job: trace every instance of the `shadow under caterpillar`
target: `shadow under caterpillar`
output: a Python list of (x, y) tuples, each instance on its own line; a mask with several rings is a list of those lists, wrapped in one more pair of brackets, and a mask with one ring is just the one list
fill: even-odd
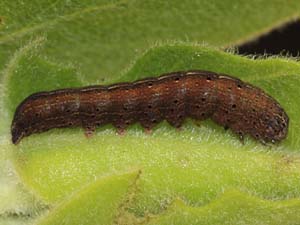
[(278, 102), (259, 88), (227, 75), (206, 71), (192, 71), (174, 72), (155, 78), (149, 78), (129, 83), (122, 83), (106, 86), (91, 86), (80, 88), (73, 88), (35, 93), (26, 98), (17, 108), (11, 125), (12, 143), (17, 144), (25, 136), (46, 131), (53, 128), (81, 126), (85, 129), (86, 135), (91, 135), (97, 126), (112, 123), (121, 133), (128, 125), (138, 122), (148, 131), (164, 119), (175, 127), (180, 127), (187, 117), (199, 120), (210, 118), (225, 129), (229, 128), (243, 139), (245, 133), (264, 143), (269, 142), (275, 143), (282, 140), (287, 136), (289, 119), (284, 110)]

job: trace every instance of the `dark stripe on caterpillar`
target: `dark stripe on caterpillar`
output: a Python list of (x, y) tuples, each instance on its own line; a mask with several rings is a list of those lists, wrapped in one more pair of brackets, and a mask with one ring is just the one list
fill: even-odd
[(97, 126), (112, 123), (120, 132), (131, 124), (138, 122), (146, 129), (150, 129), (163, 120), (167, 120), (173, 127), (180, 127), (187, 117), (199, 120), (211, 119), (226, 129), (229, 128), (238, 135), (241, 139), (247, 134), (264, 143), (269, 142), (278, 142), (287, 137), (289, 118), (278, 102), (259, 88), (227, 75), (206, 71), (186, 71), (184, 72), (174, 72), (155, 78), (149, 78), (129, 83), (122, 83), (106, 86), (91, 86), (87, 87), (56, 90), (48, 92), (41, 92), (30, 95), (16, 109), (11, 127), (12, 141), (16, 145), (21, 139), (34, 133), (39, 133), (54, 128), (77, 126), (82, 126), (87, 134), (91, 134)]

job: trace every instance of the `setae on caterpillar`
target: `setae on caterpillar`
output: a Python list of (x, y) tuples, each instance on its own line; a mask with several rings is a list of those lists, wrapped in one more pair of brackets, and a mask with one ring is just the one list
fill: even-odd
[(186, 117), (201, 120), (209, 118), (226, 129), (229, 128), (242, 139), (247, 134), (263, 143), (270, 142), (275, 143), (287, 137), (289, 119), (284, 110), (277, 101), (258, 88), (231, 76), (211, 72), (194, 70), (196, 71), (174, 72), (155, 78), (149, 78), (129, 83), (122, 83), (106, 86), (92, 86), (80, 88), (73, 88), (35, 93), (26, 98), (17, 108), (11, 125), (12, 143), (17, 144), (25, 136), (46, 131), (53, 128), (80, 126), (84, 128), (87, 135), (92, 134), (97, 126), (112, 123), (121, 133), (128, 125), (138, 122), (145, 128), (149, 130), (163, 120), (167, 120), (173, 127), (180, 127)]

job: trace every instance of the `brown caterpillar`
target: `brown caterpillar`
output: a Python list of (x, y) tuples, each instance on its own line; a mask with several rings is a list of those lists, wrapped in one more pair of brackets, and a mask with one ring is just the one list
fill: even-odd
[(202, 120), (209, 118), (226, 128), (230, 128), (242, 138), (247, 134), (262, 142), (277, 142), (287, 137), (289, 118), (279, 103), (260, 89), (231, 76), (205, 71), (188, 71), (168, 73), (156, 78), (150, 78), (136, 81), (132, 83), (120, 83), (108, 86), (92, 86), (81, 88), (65, 89), (36, 93), (29, 96), (17, 107), (11, 127), (12, 141), (15, 145), (25, 136), (46, 131), (53, 128), (77, 126), (82, 126), (88, 135), (94, 132), (96, 126), (112, 123), (119, 131), (123, 131), (128, 125), (138, 122), (146, 129), (150, 129), (163, 120), (167, 120), (173, 127), (180, 127), (186, 117)]

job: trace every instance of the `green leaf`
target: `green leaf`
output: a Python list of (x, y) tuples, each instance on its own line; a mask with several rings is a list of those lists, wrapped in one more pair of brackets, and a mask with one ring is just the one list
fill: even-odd
[(70, 224), (74, 225), (87, 224), (113, 224), (113, 222), (117, 222), (119, 214), (123, 212), (123, 208), (126, 207), (127, 201), (130, 201), (131, 196), (130, 192), (134, 192), (137, 179), (138, 179), (138, 172), (131, 172), (131, 173), (120, 175), (110, 175), (103, 179), (99, 179), (76, 193), (71, 197), (60, 205), (55, 208), (44, 218), (37, 224), (42, 225), (66, 225)]
[(0, 71), (13, 53), (29, 39), (44, 34), (48, 40), (41, 54), (53, 61), (61, 63), (71, 63), (79, 68), (81, 73), (85, 74), (87, 83), (94, 83), (104, 78), (109, 81), (111, 77), (115, 76), (127, 67), (135, 59), (150, 47), (159, 43), (187, 42), (192, 43), (206, 43), (214, 46), (225, 47), (236, 44), (254, 37), (299, 15), (300, 1), (292, 0), (287, 4), (279, 0), (254, 0), (250, 2), (245, 0), (226, 1), (210, 0), (195, 1), (183, 0), (164, 1), (156, 0), (125, 0), (112, 2), (103, 0), (85, 1), (78, 4), (79, 1), (59, 1), (51, 4), (50, 1), (25, 0), (20, 4), (14, 4), (7, 0), (3, 0), (0, 6), (0, 14), (3, 18), (3, 26), (0, 38)]
[(224, 225), (228, 224), (229, 225), (233, 224), (237, 225), (242, 224), (252, 225), (257, 224), (267, 225), (296, 224), (300, 221), (300, 199), (281, 201), (268, 201), (257, 198), (235, 191), (230, 191), (225, 193), (219, 198), (209, 204), (202, 207), (191, 207), (187, 205), (182, 201), (178, 200), (174, 201), (168, 210), (161, 215), (154, 217), (144, 224), (151, 225), (157, 224), (162, 225), (167, 225), (171, 224), (176, 225), (187, 224), (192, 225), (196, 224), (217, 225), (217, 224)]
[[(209, 121), (201, 123), (199, 128), (190, 120), (184, 126), (183, 131), (179, 132), (165, 123), (160, 124), (150, 136), (143, 133), (139, 126), (133, 126), (125, 136), (118, 136), (113, 128), (108, 127), (100, 128), (94, 137), (89, 139), (85, 138), (81, 129), (67, 129), (53, 130), (46, 133), (34, 135), (24, 139), (18, 146), (12, 148), (15, 154), (15, 165), (24, 183), (46, 202), (53, 203), (62, 201), (85, 183), (91, 182), (94, 178), (115, 172), (119, 173), (125, 171), (136, 168), (141, 168), (143, 175), (140, 179), (140, 190), (130, 210), (141, 217), (146, 212), (159, 213), (174, 199), (178, 197), (185, 199), (192, 205), (206, 204), (217, 197), (219, 193), (232, 188), (246, 191), (256, 196), (267, 199), (287, 199), (300, 196), (300, 172), (299, 155), (290, 153), (299, 151), (299, 123), (297, 119), (297, 113), (300, 109), (297, 103), (299, 92), (294, 91), (300, 82), (299, 77), (300, 66), (295, 62), (282, 59), (253, 60), (207, 48), (192, 46), (169, 46), (154, 49), (140, 59), (124, 79), (135, 78), (139, 76), (132, 71), (146, 71), (153, 66), (153, 71), (159, 72), (181, 69), (196, 68), (214, 70), (227, 73), (241, 78), (263, 88), (280, 102), (290, 115), (290, 132), (288, 138), (277, 147), (264, 146), (251, 139), (247, 139), (244, 145), (240, 143), (236, 136)], [(161, 62), (161, 71), (157, 70), (157, 60)]]
[(14, 169), (12, 164), (11, 159), (12, 152), (6, 147), (11, 144), (3, 138), (0, 141), (0, 172), (1, 170), (0, 179), (0, 197), (1, 201), (0, 208), (0, 224), (11, 225), (23, 225), (32, 224), (33, 220), (32, 218), (36, 217), (44, 213), (46, 206), (39, 201), (34, 194), (29, 192), (24, 187)]
[[(299, 138), (300, 126), (298, 117), (300, 113), (299, 100), (299, 63), (286, 59), (252, 60), (223, 52), (217, 49), (231, 46), (253, 38), (299, 15), (300, 1), (292, 0), (287, 4), (279, 0), (191, 1), (124, 0), (114, 1), (97, 0), (77, 1), (27, 0), (16, 2), (5, 0), (0, 2), (0, 149), (0, 170), (3, 175), (0, 179), (0, 188), (6, 196), (0, 198), (0, 224), (32, 224), (32, 218), (40, 216), (49, 206), (49, 221), (68, 216), (85, 215), (85, 209), (76, 209), (72, 204), (81, 204), (94, 208), (90, 198), (97, 185), (82, 194), (78, 190), (100, 178), (113, 174), (119, 174), (129, 170), (141, 169), (143, 173), (135, 197), (127, 211), (138, 221), (147, 219), (149, 213), (157, 214), (159, 223), (164, 224), (164, 215), (168, 215), (170, 204), (178, 197), (188, 204), (181, 209), (186, 213), (195, 208), (195, 212), (189, 221), (205, 220), (210, 214), (196, 208), (217, 200), (226, 189), (235, 189), (248, 193), (249, 197), (232, 194), (230, 198), (220, 199), (220, 207), (227, 205), (228, 217), (217, 212), (211, 217), (212, 225), (226, 219), (239, 223), (233, 216), (236, 206), (227, 202), (236, 200), (246, 205), (243, 212), (244, 218), (258, 215), (255, 206), (257, 198), (270, 200), (263, 203), (262, 218), (266, 224), (276, 221), (288, 224), (297, 220), (297, 207), (300, 189)], [(151, 136), (147, 136), (138, 125), (130, 128), (124, 137), (117, 136), (111, 126), (99, 128), (93, 139), (85, 139), (80, 128), (55, 130), (25, 138), (18, 147), (10, 144), (10, 125), (15, 107), (27, 96), (33, 92), (75, 86), (133, 80), (172, 71), (201, 69), (230, 74), (263, 88), (283, 105), (291, 119), (288, 138), (278, 146), (266, 147), (248, 138), (243, 146), (235, 136), (210, 121), (202, 122), (200, 128), (191, 121), (187, 121), (182, 131), (178, 132), (165, 123), (160, 124)], [(282, 216), (272, 209), (283, 205), (276, 199), (289, 199)], [(80, 216), (79, 221), (95, 221), (101, 213), (87, 218)], [(104, 208), (115, 215), (117, 203)], [(11, 173), (10, 159), (14, 162), (18, 175)], [(180, 224), (184, 215), (178, 213), (176, 221)], [(81, 200), (76, 203), (76, 197), (78, 192)], [(288, 204), (296, 201), (294, 209)], [(122, 183), (115, 187), (122, 189)], [(124, 223), (131, 224), (126, 218)], [(294, 217), (288, 218), (290, 212)], [(249, 221), (255, 224), (258, 220)], [(51, 207), (58, 204), (58, 208)]]

